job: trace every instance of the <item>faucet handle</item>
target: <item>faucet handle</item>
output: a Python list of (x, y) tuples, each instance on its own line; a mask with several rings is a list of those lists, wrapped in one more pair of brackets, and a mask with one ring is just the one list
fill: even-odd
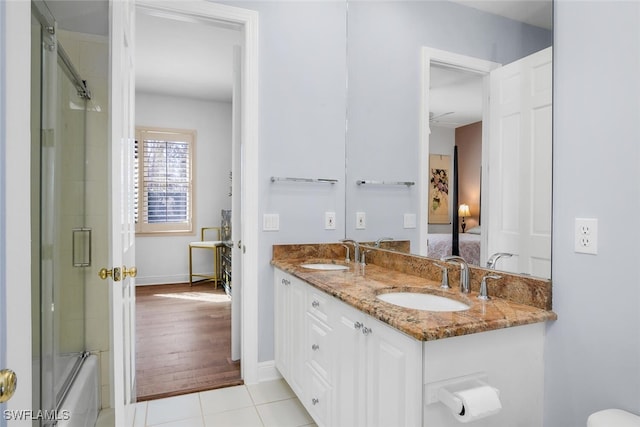
[(449, 289), (451, 288), (449, 284), (448, 273), (448, 271), (447, 266), (436, 262), (435, 265), (441, 268), (442, 272), (441, 286), (440, 287), (444, 289)]
[(513, 256), (513, 254), (504, 252), (499, 252), (491, 255), (487, 261), (486, 266), (487, 268), (491, 269), (495, 269), (498, 259), (503, 258), (509, 258)]
[(345, 256), (345, 262), (348, 263), (350, 262), (350, 248), (346, 245), (343, 244), (342, 246), (344, 247), (346, 251)]
[(360, 255), (360, 261), (361, 265), (366, 265), (366, 254), (372, 251), (369, 249), (362, 249)]
[(480, 295), (479, 293), (478, 299), (485, 301), (489, 300), (490, 298), (488, 295), (487, 280), (490, 279), (497, 280), (503, 277), (498, 275), (492, 274), (486, 274), (486, 275), (482, 277), (480, 291)]

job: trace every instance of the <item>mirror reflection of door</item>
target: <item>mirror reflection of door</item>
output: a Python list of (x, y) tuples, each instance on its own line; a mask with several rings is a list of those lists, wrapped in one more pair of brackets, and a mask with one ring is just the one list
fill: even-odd
[[(140, 400), (234, 385), (241, 381), (239, 361), (231, 359), (231, 334), (237, 335), (235, 342), (239, 342), (239, 327), (231, 328), (231, 317), (240, 313), (233, 313), (231, 291), (218, 282), (198, 283), (189, 288), (189, 242), (200, 240), (202, 227), (223, 227), (223, 213), (240, 206), (233, 201), (239, 199), (239, 187), (232, 180), (233, 160), (238, 158), (233, 140), (239, 138), (236, 130), (239, 117), (237, 102), (239, 88), (235, 73), (239, 70), (237, 49), (241, 44), (241, 28), (228, 23), (186, 18), (139, 7), (136, 16), (136, 126), (170, 129), (187, 129), (195, 134), (191, 155), (192, 191), (191, 232), (146, 234), (140, 233), (136, 236), (139, 292), (165, 295), (170, 307), (183, 303), (186, 311), (193, 302), (194, 311), (189, 324), (176, 326), (181, 316), (174, 316), (173, 328), (182, 328), (179, 333), (186, 337), (197, 334), (200, 326), (215, 332), (215, 337), (208, 337), (209, 342), (191, 350), (182, 342), (176, 344), (175, 351), (156, 365), (170, 368), (184, 379), (160, 384), (158, 373), (145, 376), (145, 370), (149, 373), (155, 369), (149, 361), (148, 354), (161, 340), (150, 328), (144, 329), (147, 319), (140, 315), (137, 330), (140, 335), (150, 329), (149, 336), (138, 336), (138, 395)], [(222, 278), (221, 263), (216, 265), (211, 251), (193, 251), (193, 271), (213, 273)], [(178, 339), (167, 334), (166, 347)], [(207, 311), (200, 318), (195, 311), (206, 306)], [(155, 343), (145, 347), (141, 345), (154, 339)], [(217, 239), (208, 234), (206, 240)], [(196, 342), (199, 337), (193, 336), (191, 342)], [(233, 355), (238, 359), (238, 348)]]
[[(429, 62), (429, 155), (452, 155), (454, 146), (458, 146), (458, 159), (459, 203), (469, 206), (464, 230), (460, 229), (460, 254), (472, 264), (484, 266), (490, 255), (497, 252), (511, 253), (513, 257), (501, 259), (499, 269), (516, 273), (523, 273), (543, 277), (550, 277), (550, 233), (551, 151), (551, 47), (502, 67), (498, 67), (489, 74), (480, 61), (475, 66), (473, 58), (453, 60), (449, 63), (434, 61)], [(428, 224), (427, 256), (439, 258), (450, 252), (451, 224)], [(460, 215), (459, 207), (449, 205), (450, 215)], [(529, 97), (528, 86), (539, 88)], [(436, 51), (434, 55), (448, 56)]]

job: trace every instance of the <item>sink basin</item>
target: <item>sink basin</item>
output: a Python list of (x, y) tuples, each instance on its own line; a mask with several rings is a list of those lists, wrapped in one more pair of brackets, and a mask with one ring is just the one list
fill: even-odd
[(343, 265), (326, 263), (316, 263), (314, 264), (302, 264), (301, 266), (308, 269), (318, 270), (333, 271), (344, 270), (348, 270), (348, 267)]
[(406, 308), (429, 311), (445, 312), (469, 310), (470, 306), (459, 301), (452, 299), (426, 293), (404, 292), (395, 292), (391, 293), (378, 294), (377, 298), (388, 303)]

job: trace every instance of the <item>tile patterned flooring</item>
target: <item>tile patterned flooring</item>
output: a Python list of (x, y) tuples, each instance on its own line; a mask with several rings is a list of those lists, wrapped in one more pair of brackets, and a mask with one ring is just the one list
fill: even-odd
[[(277, 380), (251, 385), (242, 385), (166, 398), (137, 403), (135, 427), (286, 427), (315, 426), (312, 419), (284, 380)], [(95, 427), (113, 426), (113, 412), (102, 411)]]

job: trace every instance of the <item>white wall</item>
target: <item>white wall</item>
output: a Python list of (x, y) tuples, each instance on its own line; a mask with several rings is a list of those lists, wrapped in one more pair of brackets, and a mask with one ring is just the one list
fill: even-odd
[[(640, 414), (640, 276), (638, 263), (640, 232), (635, 216), (625, 214), (639, 212), (640, 203), (640, 2), (559, 0), (555, 2), (554, 94), (553, 246), (552, 250), (553, 306), (559, 320), (548, 325), (546, 348), (545, 426), (585, 426), (588, 414), (601, 409), (616, 407)], [(598, 255), (575, 254), (573, 248), (573, 230), (575, 217), (598, 218)]]
[[(195, 215), (194, 234), (189, 236), (136, 236), (136, 262), (138, 270), (137, 285), (171, 283), (188, 282), (188, 242), (200, 239), (200, 228), (208, 226), (220, 226), (220, 210), (231, 208), (229, 171), (231, 171), (231, 103), (171, 97), (144, 93), (136, 93), (136, 126), (188, 129), (195, 129), (197, 133), (194, 160)], [(213, 272), (211, 251), (194, 251), (194, 272)]]

